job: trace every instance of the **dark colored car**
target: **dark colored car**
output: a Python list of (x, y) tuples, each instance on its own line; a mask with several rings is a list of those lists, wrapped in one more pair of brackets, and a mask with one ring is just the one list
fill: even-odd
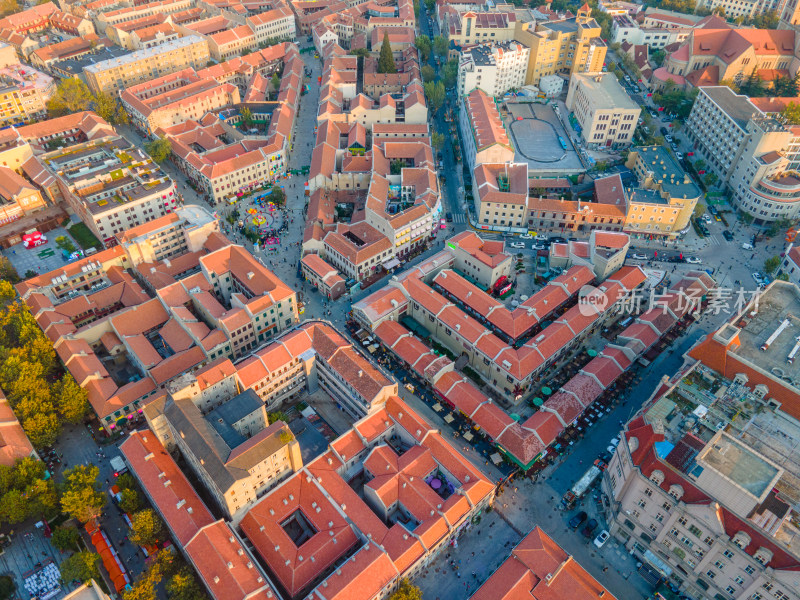
[(563, 244), (568, 243), (566, 239), (562, 237), (553, 237), (549, 239), (550, 243), (559, 243)]
[(598, 522), (594, 519), (590, 519), (586, 524), (581, 531), (582, 535), (587, 538), (592, 537), (593, 533), (598, 526)]
[(575, 515), (569, 520), (568, 524), (571, 529), (576, 529), (586, 520), (588, 515), (585, 511), (581, 511)]
[(612, 457), (612, 455), (605, 451), (599, 454), (599, 459), (605, 463), (609, 463)]
[(665, 136), (670, 134), (669, 130), (665, 127), (662, 126), (660, 129), (661, 134)]
[(729, 242), (733, 240), (733, 235), (730, 231), (726, 230), (725, 229), (722, 233), (723, 237)]
[(445, 216), (447, 222), (452, 222), (453, 219), (452, 214), (453, 213), (447, 212)]

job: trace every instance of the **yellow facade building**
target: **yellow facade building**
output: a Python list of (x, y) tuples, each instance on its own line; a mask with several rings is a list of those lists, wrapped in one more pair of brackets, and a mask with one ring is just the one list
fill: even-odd
[(525, 84), (538, 85), (542, 77), (555, 74), (567, 74), (601, 71), (606, 57), (607, 45), (601, 38), (601, 28), (591, 16), (591, 9), (585, 4), (578, 11), (576, 17), (556, 21), (540, 22), (517, 22), (514, 38), (530, 48), (530, 54)]
[(628, 207), (624, 229), (627, 233), (673, 238), (682, 234), (690, 225), (690, 220), (702, 192), (689, 175), (684, 172), (664, 146), (636, 147), (630, 152), (626, 166), (635, 173), (639, 185), (625, 189)]

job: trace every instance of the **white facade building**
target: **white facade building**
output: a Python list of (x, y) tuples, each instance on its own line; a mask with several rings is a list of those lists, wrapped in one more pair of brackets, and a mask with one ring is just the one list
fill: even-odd
[(458, 89), (461, 96), (468, 94), (475, 88), (479, 88), (491, 96), (500, 96), (512, 89), (520, 89), (524, 84), (528, 64), (530, 49), (515, 40), (477, 46), (463, 52), (459, 63), (458, 80)]

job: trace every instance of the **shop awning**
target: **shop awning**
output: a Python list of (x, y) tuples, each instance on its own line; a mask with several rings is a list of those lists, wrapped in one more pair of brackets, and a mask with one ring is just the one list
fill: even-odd
[(490, 456), (490, 460), (496, 465), (501, 463), (502, 462), (502, 458), (500, 454), (496, 452)]
[(463, 434), (464, 439), (468, 441), (470, 441), (472, 440), (474, 436), (469, 432), (467, 432)]
[(434, 404), (432, 408), (437, 412), (439, 412), (443, 410), (443, 408), (441, 404), (437, 402), (437, 403)]
[(453, 418), (452, 414), (448, 413), (444, 418), (444, 421), (449, 424), (450, 422), (451, 424), (454, 420), (454, 416)]
[(400, 262), (397, 258), (393, 258), (388, 261), (384, 263), (383, 262), (383, 266), (386, 270), (390, 270), (396, 267), (400, 266)]

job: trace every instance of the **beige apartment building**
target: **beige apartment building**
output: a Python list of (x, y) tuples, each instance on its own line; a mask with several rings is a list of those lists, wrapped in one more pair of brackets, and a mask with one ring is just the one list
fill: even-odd
[[(252, 388), (237, 394), (235, 380), (235, 369), (230, 361), (222, 359), (192, 374), (187, 374), (170, 383), (168, 395), (149, 405), (145, 410), (149, 424), (167, 450), (178, 449), (194, 473), (203, 483), (227, 518), (237, 521), (256, 500), (278, 485), (287, 476), (301, 469), (303, 465), (299, 444), (283, 421), (269, 422), (266, 407)], [(217, 377), (232, 382), (232, 393), (212, 404), (206, 401), (205, 394), (210, 381), (217, 383)]]
[[(776, 280), (757, 298), (735, 310), (733, 316), (692, 348), (681, 371), (662, 385), (623, 430), (620, 443), (604, 475), (601, 488), (610, 501), (607, 511), (611, 532), (641, 563), (640, 574), (650, 582), (665, 581), (691, 598), (727, 598), (733, 600), (797, 600), (800, 596), (800, 547), (795, 509), (800, 495), (795, 441), (799, 436), (797, 369), (787, 358), (798, 343), (787, 327), (800, 309), (800, 290), (793, 284)], [(773, 375), (779, 366), (783, 376)]]
[(640, 106), (629, 97), (613, 73), (594, 72), (596, 73), (574, 73), (571, 78), (566, 103), (567, 108), (573, 112), (581, 128), (581, 135), (589, 148), (601, 148), (605, 147), (620, 148), (631, 144), (641, 110)]
[(570, 75), (577, 73), (602, 71), (608, 46), (601, 38), (601, 28), (591, 16), (591, 9), (585, 4), (578, 11), (576, 17), (556, 21), (538, 22), (534, 21), (526, 23), (517, 21), (514, 39), (518, 40), (530, 48), (530, 55), (525, 84), (538, 85), (541, 78), (547, 75), (560, 74)]
[(626, 166), (634, 172), (638, 182), (635, 186), (627, 188), (625, 192), (628, 207), (624, 231), (645, 236), (653, 235), (674, 238), (688, 229), (694, 209), (702, 194), (701, 190), (691, 178), (680, 166), (664, 145), (663, 146), (637, 147), (630, 152)]
[(204, 38), (196, 35), (190, 35), (120, 57), (106, 60), (84, 67), (84, 75), (87, 83), (93, 93), (109, 93), (113, 95), (131, 86), (164, 76), (190, 67), (200, 69), (205, 68), (210, 59), (208, 43)]

